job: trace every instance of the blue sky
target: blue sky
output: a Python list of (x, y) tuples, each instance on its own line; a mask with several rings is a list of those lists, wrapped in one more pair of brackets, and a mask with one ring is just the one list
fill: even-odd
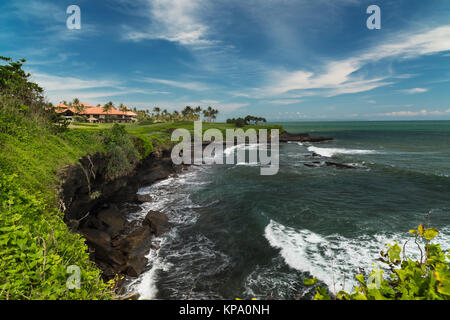
[[(272, 121), (327, 120), (383, 120), (450, 119), (450, 2), (446, 0), (382, 0), (245, 0), (70, 0), (16, 0), (0, 2), (0, 55), (28, 59), (27, 70), (33, 74), (33, 79), (46, 89), (48, 99), (54, 103), (79, 97), (83, 102), (95, 105), (111, 101), (140, 109), (151, 109), (156, 106), (173, 110), (187, 106), (212, 106), (220, 110), (219, 120), (249, 114), (263, 116)], [(66, 8), (73, 3), (81, 8), (82, 30), (68, 30), (66, 26)], [(373, 3), (381, 8), (381, 30), (368, 30), (366, 8)]]

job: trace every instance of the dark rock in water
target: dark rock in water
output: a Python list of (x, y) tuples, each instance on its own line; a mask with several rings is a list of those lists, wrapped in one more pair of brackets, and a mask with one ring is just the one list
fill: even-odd
[(341, 169), (356, 169), (359, 167), (350, 165), (340, 163), (330, 162), (326, 162), (324, 163), (328, 166), (334, 166)]
[(138, 277), (144, 270), (148, 262), (147, 258), (145, 256), (139, 255), (133, 255), (128, 259), (127, 264), (125, 270), (126, 274), (132, 277)]
[(313, 137), (308, 134), (293, 134), (286, 131), (284, 131), (284, 132), (280, 134), (279, 141), (282, 142), (291, 142), (289, 141), (296, 142), (320, 142), (333, 140), (333, 138), (327, 137), (317, 136)]
[(120, 240), (120, 249), (124, 252), (129, 253), (138, 250), (143, 247), (147, 247), (150, 248), (152, 235), (151, 231), (149, 227), (144, 225), (138, 228)]
[(321, 157), (320, 155), (314, 152), (310, 153), (312, 154), (305, 155), (305, 157), (310, 157), (314, 158)]
[(321, 167), (325, 166), (325, 162), (315, 161), (314, 161), (310, 163), (304, 163), (305, 166), (312, 167)]
[(170, 230), (171, 226), (168, 219), (167, 215), (163, 213), (155, 211), (149, 211), (143, 222), (144, 225), (149, 225), (153, 233), (157, 236), (159, 236), (166, 232)]
[(138, 194), (137, 197), (137, 201), (144, 203), (145, 202), (149, 202), (153, 201), (153, 199), (151, 195), (149, 194)]
[(358, 167), (356, 166), (345, 164), (327, 161), (323, 162), (317, 161), (313, 161), (315, 162), (308, 163), (304, 163), (305, 166), (312, 167), (326, 167), (333, 166), (340, 169), (358, 169)]
[(120, 243), (120, 247), (121, 251), (127, 254), (127, 259), (126, 264), (124, 268), (126, 274), (130, 276), (135, 277), (142, 273), (147, 263), (147, 258), (145, 257), (151, 247), (152, 234), (149, 226), (145, 225), (135, 230), (124, 238)]

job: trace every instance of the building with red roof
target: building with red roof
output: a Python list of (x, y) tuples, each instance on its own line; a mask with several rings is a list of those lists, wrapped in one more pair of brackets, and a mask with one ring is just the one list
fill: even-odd
[(81, 104), (84, 106), (84, 110), (80, 112), (74, 107), (67, 106), (63, 104), (60, 104), (54, 107), (55, 112), (64, 116), (69, 120), (73, 121), (74, 117), (76, 116), (85, 118), (87, 122), (94, 123), (105, 123), (109, 122), (114, 123), (130, 123), (137, 122), (137, 114), (129, 110), (127, 111), (122, 111), (118, 110), (114, 107), (107, 111), (104, 111), (103, 107), (94, 107), (90, 105), (86, 104)]

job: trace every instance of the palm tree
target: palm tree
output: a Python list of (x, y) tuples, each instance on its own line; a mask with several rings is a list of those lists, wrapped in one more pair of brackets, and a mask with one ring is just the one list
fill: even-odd
[(156, 120), (160, 120), (160, 115), (161, 109), (159, 107), (155, 107), (154, 106), (153, 111), (155, 114), (155, 118)]
[(210, 113), (209, 108), (210, 108), (212, 107), (207, 108), (209, 109), (203, 110), (203, 115), (205, 119), (209, 122), (210, 120)]
[(74, 98), (71, 104), (71, 105), (74, 109), (76, 114), (81, 114), (85, 111), (86, 107), (82, 104), (78, 98)]
[(220, 112), (218, 110), (214, 109), (210, 106), (205, 110), (204, 109), (203, 114), (205, 118), (206, 118), (208, 122), (212, 122), (211, 121), (216, 119), (216, 115)]
[[(111, 102), (109, 102), (103, 106), (103, 112), (107, 113), (107, 117), (108, 119), (108, 115), (111, 110), (114, 109), (114, 105), (113, 102), (109, 101)], [(108, 120), (107, 118), (106, 120)]]
[(213, 109), (212, 112), (211, 116), (212, 120), (216, 120), (217, 116), (218, 113), (219, 115), (219, 110), (215, 109)]
[(184, 120), (192, 120), (192, 114), (194, 111), (190, 106), (186, 106), (182, 111), (181, 113), (182, 113)]
[(127, 107), (121, 103), (119, 106), (120, 107), (118, 107), (121, 112), (127, 112), (129, 111), (128, 107)]
[(193, 117), (195, 121), (198, 121), (200, 118), (200, 114), (202, 110), (200, 106), (196, 107), (193, 111)]
[(180, 120), (180, 114), (176, 109), (172, 114), (172, 119), (176, 122)]

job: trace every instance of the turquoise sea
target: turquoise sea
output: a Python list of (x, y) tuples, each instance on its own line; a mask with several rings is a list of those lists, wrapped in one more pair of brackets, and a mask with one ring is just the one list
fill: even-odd
[[(134, 218), (142, 218), (149, 209), (159, 210), (167, 214), (174, 226), (171, 232), (156, 240), (157, 245), (149, 254), (148, 271), (130, 284), (130, 288), (138, 291), (142, 298), (171, 299), (207, 299), (262, 298), (273, 297), (277, 299), (312, 298), (311, 289), (303, 285), (303, 279), (315, 276), (332, 291), (353, 288), (355, 274), (369, 271), (385, 243), (398, 240), (400, 245), (406, 244), (406, 256), (416, 256), (418, 252), (407, 231), (423, 222), (439, 229), (441, 233), (436, 240), (446, 249), (450, 248), (450, 121), (413, 121), (409, 122), (314, 122), (280, 123), (291, 133), (306, 133), (333, 137), (334, 141), (309, 144), (289, 143), (280, 145), (280, 170), (276, 176), (261, 176), (258, 165), (228, 165), (196, 166), (179, 175), (143, 189), (139, 192), (152, 194), (154, 201), (143, 205), (142, 212), (135, 213)], [(333, 167), (309, 167), (304, 165), (313, 161), (330, 161), (354, 165), (358, 169), (340, 169)], [(321, 156), (311, 158), (313, 152)], [(429, 222), (426, 216), (431, 211)]]

